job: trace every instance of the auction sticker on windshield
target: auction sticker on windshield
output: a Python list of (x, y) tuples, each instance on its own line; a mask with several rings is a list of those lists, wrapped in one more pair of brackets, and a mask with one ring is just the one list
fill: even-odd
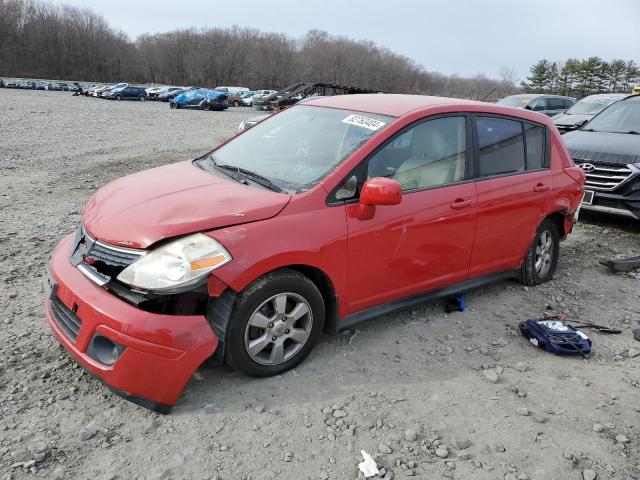
[(374, 131), (378, 130), (384, 126), (386, 123), (375, 119), (359, 115), (353, 114), (342, 120), (342, 122), (353, 125), (362, 127)]

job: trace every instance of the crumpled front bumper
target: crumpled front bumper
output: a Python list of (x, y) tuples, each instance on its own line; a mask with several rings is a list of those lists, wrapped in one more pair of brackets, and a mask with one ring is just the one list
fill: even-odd
[[(181, 316), (157, 314), (144, 311), (126, 303), (92, 282), (70, 263), (69, 258), (72, 235), (61, 241), (54, 251), (51, 261), (49, 282), (51, 290), (45, 298), (45, 309), (49, 325), (59, 341), (74, 358), (90, 373), (105, 383), (116, 393), (142, 406), (166, 413), (177, 400), (181, 392), (193, 373), (216, 349), (218, 340), (204, 315)], [(98, 337), (105, 337), (116, 345), (120, 351), (112, 364), (106, 364), (97, 358), (95, 344)]]

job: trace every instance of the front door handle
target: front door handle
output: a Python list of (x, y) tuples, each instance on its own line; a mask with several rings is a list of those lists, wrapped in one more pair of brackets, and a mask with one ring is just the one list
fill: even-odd
[(471, 206), (473, 202), (470, 199), (466, 200), (460, 198), (455, 200), (455, 201), (451, 203), (451, 208), (456, 210), (460, 210), (467, 207)]
[(534, 188), (534, 192), (544, 192), (550, 190), (550, 186), (545, 184), (539, 183)]

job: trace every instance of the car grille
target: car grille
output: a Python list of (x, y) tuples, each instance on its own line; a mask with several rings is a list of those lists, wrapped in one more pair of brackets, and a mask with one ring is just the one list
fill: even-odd
[(71, 310), (62, 303), (57, 296), (55, 287), (51, 293), (50, 301), (52, 318), (60, 328), (66, 336), (75, 342), (82, 323), (81, 319)]
[(72, 259), (72, 263), (76, 264), (73, 260), (74, 256), (78, 261), (83, 261), (88, 258), (114, 267), (126, 267), (138, 259), (146, 253), (145, 251), (128, 248), (114, 246), (96, 240), (90, 236), (82, 226), (78, 228), (73, 244)]
[(88, 257), (97, 261), (100, 261), (112, 266), (125, 267), (129, 265), (138, 259), (143, 255), (143, 252), (138, 253), (130, 249), (123, 249), (115, 247), (99, 242), (94, 242), (86, 255)]
[[(593, 164), (575, 159), (576, 164), (585, 170), (586, 177), (586, 183), (585, 187), (591, 190), (606, 191), (610, 191), (615, 189), (631, 177), (634, 172), (629, 167), (616, 165)], [(581, 165), (591, 165), (594, 167), (591, 172)]]

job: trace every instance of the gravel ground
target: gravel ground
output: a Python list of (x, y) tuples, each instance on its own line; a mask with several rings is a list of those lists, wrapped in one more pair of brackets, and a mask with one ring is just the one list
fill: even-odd
[[(231, 109), (225, 112), (172, 111), (163, 103), (113, 102), (54, 92), (0, 90), (0, 304), (3, 310), (0, 343), (0, 476), (11, 479), (355, 479), (363, 448), (384, 468), (384, 478), (527, 479), (640, 479), (640, 361), (640, 345), (630, 333), (640, 322), (640, 273), (613, 275), (597, 264), (599, 258), (620, 254), (640, 254), (639, 226), (603, 218), (584, 218), (562, 248), (557, 278), (543, 287), (529, 288), (508, 280), (466, 294), (467, 311), (446, 316), (441, 301), (379, 318), (341, 335), (325, 336), (309, 358), (294, 370), (270, 379), (251, 379), (223, 367), (202, 367), (193, 378), (170, 416), (161, 416), (120, 399), (82, 371), (57, 344), (45, 323), (39, 279), (55, 243), (80, 223), (82, 208), (94, 191), (113, 178), (150, 167), (198, 156), (232, 134), (240, 121), (255, 114), (249, 109)], [(622, 335), (591, 334), (595, 348), (590, 359), (558, 357), (534, 348), (517, 332), (520, 320), (540, 317), (545, 310), (565, 312), (571, 320), (610, 324), (622, 329)]]

